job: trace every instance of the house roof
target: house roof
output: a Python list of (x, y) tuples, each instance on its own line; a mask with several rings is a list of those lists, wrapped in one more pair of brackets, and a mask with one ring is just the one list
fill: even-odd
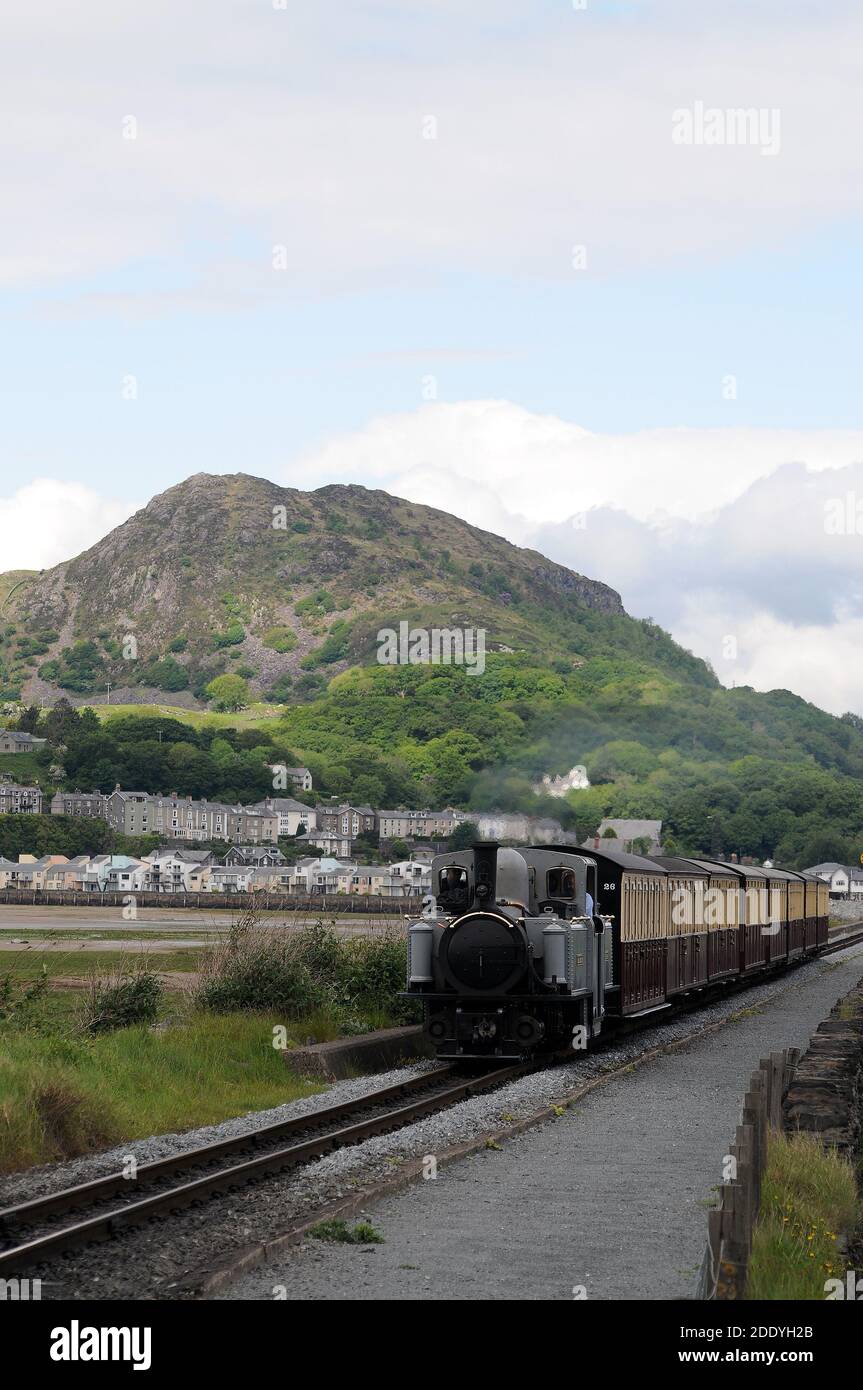
[(602, 838), (603, 832), (608, 829), (613, 830), (616, 837), (621, 839), (628, 840), (639, 838), (649, 838), (653, 840), (659, 840), (662, 824), (662, 820), (604, 818), (600, 823), (597, 833), (598, 837)]
[(310, 812), (313, 808), (291, 797), (272, 797), (254, 804), (252, 809), (264, 811), (287, 813), (291, 811)]

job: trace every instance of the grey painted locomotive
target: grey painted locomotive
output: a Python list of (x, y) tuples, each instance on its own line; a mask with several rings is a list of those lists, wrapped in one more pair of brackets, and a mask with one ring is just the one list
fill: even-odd
[(601, 1029), (607, 991), (613, 982), (610, 923), (593, 914), (597, 895), (595, 861), (577, 853), (545, 848), (513, 849), (486, 843), (469, 850), (438, 857), (432, 862), (434, 895), (408, 933), (408, 994), (421, 996), (425, 1006), (425, 1027), (440, 1057), (508, 1058), (563, 1046), (572, 1038), (585, 1043)]

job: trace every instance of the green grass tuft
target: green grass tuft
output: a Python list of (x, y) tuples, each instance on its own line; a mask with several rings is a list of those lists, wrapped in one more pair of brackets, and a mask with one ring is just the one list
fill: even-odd
[(836, 1249), (841, 1235), (854, 1229), (862, 1214), (852, 1165), (832, 1150), (826, 1149), (814, 1134), (771, 1135), (766, 1174), (762, 1185), (760, 1213), (755, 1231), (746, 1292), (747, 1300), (824, 1300), (826, 1279), (843, 1277), (846, 1265)]
[(328, 1242), (359, 1245), (380, 1244), (384, 1243), (384, 1238), (370, 1222), (360, 1222), (350, 1229), (343, 1219), (330, 1219), (318, 1223), (308, 1232), (312, 1237)]

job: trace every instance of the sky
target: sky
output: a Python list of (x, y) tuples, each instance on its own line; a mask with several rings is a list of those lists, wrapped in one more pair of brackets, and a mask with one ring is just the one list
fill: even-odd
[(834, 713), (863, 706), (863, 426), (860, 384), (863, 10), (847, 0), (727, 0), (720, 6), (670, 0), (212, 0), (204, 7), (186, 0), (57, 0), (48, 13), (26, 0), (6, 0), (0, 67), (0, 166), (4, 206), (0, 234), (0, 569), (46, 567), (80, 552), (159, 492), (195, 472), (248, 472), (299, 488), (354, 481), (453, 512), (619, 589), (630, 614), (654, 618), (731, 683), (791, 689)]

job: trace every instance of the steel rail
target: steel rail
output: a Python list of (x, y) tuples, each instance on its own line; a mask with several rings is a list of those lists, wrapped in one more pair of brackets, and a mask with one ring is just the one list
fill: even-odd
[[(456, 1071), (453, 1066), (446, 1066), (325, 1108), (290, 1117), (255, 1130), (246, 1131), (136, 1167), (135, 1181), (144, 1182), (193, 1167), (219, 1157), (268, 1143), (327, 1123), (334, 1122), (380, 1104), (385, 1104), (414, 1092), (427, 1089)], [(31, 1224), (36, 1220), (53, 1213), (71, 1211), (77, 1206), (130, 1191), (130, 1179), (121, 1172), (113, 1173), (0, 1210), (0, 1234), (12, 1225)]]
[[(0, 1272), (24, 1267), (53, 1254), (113, 1235), (122, 1228), (139, 1224), (157, 1213), (176, 1210), (219, 1191), (230, 1190), (256, 1178), (275, 1174), (375, 1136), (394, 1130), (479, 1092), (492, 1088), (536, 1068), (535, 1062), (524, 1062), (466, 1078), (432, 1094), (343, 1128), (317, 1135), (170, 1188), (119, 1207), (45, 1233), (0, 1252)], [(4, 1226), (30, 1224), (50, 1211), (69, 1211), (85, 1200), (95, 1200), (117, 1191), (118, 1184), (128, 1191), (130, 1180), (115, 1174), (0, 1211)], [(138, 1168), (137, 1179), (193, 1167), (222, 1153), (229, 1144), (237, 1148), (238, 1137)], [(358, 1108), (353, 1101), (267, 1128), (291, 1131), (334, 1120)], [(387, 1087), (359, 1099), (371, 1109), (418, 1087), (404, 1083)], [(243, 1136), (246, 1146), (266, 1130)], [(425, 1074), (430, 1078), (441, 1077), (441, 1071)]]

